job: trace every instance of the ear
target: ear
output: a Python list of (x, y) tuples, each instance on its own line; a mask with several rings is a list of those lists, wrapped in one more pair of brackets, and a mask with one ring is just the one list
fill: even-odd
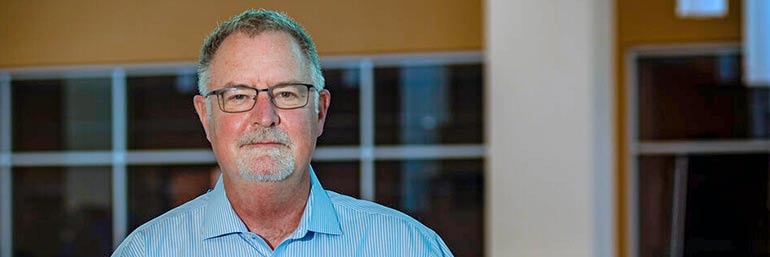
[(195, 109), (197, 113), (199, 119), (203, 127), (208, 141), (211, 142), (211, 136), (213, 132), (210, 128), (209, 120), (207, 117), (208, 115), (206, 105), (206, 98), (200, 95), (196, 95), (193, 100)]
[(324, 126), (330, 104), (331, 96), (329, 91), (325, 89), (318, 92), (319, 96), (318, 101), (318, 109), (317, 118), (318, 126), (316, 138), (317, 137), (321, 136), (323, 131)]

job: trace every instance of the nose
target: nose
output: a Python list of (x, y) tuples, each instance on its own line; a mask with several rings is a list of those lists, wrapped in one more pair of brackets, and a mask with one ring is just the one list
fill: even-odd
[(255, 105), (249, 113), (251, 119), (253, 124), (263, 127), (269, 127), (277, 125), (279, 123), (280, 119), (276, 111), (276, 107), (272, 103), (267, 93), (259, 93), (257, 97)]

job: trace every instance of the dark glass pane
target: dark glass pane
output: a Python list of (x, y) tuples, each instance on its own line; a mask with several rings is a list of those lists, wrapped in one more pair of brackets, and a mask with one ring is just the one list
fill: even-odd
[(767, 138), (770, 131), (770, 88), (750, 88), (742, 84), (741, 78), (742, 70), (742, 58), (735, 54), (723, 54), (714, 56), (643, 57), (638, 59), (639, 135), (641, 140), (711, 139), (740, 138)]
[(324, 71), (324, 76), (326, 80), (326, 87), (331, 93), (331, 102), (323, 134), (318, 140), (318, 146), (335, 145), (357, 145), (360, 141), (360, 126), (359, 97), (360, 93), (359, 80), (360, 73), (358, 69), (328, 69)]
[(483, 256), (484, 240), (483, 224), (484, 196), (483, 162), (479, 160), (437, 160), (435, 161), (384, 161), (376, 163), (376, 200), (380, 203), (405, 212), (435, 230), (443, 239), (456, 256)]
[(483, 142), (483, 73), (481, 64), (465, 64), (461, 65), (378, 68), (375, 71), (375, 104), (376, 108), (375, 131), (375, 143), (380, 144), (477, 144)]
[(197, 94), (197, 79), (195, 75), (180, 75), (174, 76), (127, 77), (128, 99), (128, 139), (128, 149), (193, 148), (209, 148), (209, 144), (205, 137), (205, 133), (194, 108), (193, 101), (193, 96)]
[(111, 148), (112, 137), (111, 130), (111, 80), (107, 78), (83, 78), (81, 79), (27, 80), (12, 81), (12, 96), (13, 151), (20, 151), (87, 150), (107, 150)]
[(684, 250), (685, 256), (768, 256), (770, 252), (768, 248), (769, 215), (768, 210), (768, 154), (749, 155), (697, 156), (689, 158), (688, 167), (687, 200)]
[(112, 250), (111, 181), (111, 173), (108, 167), (50, 167), (45, 168), (14, 168), (13, 206), (14, 256), (52, 257), (67, 256), (108, 256)]
[(169, 210), (197, 197), (213, 188), (219, 175), (218, 167), (214, 165), (188, 166), (177, 165), (170, 166), (131, 166), (128, 170), (128, 188), (129, 232), (146, 222)]
[(324, 189), (334, 191), (339, 193), (357, 198), (360, 198), (360, 164), (358, 161), (346, 162), (336, 162), (314, 161), (312, 166)]
[[(770, 222), (768, 198), (768, 174), (770, 170), (768, 154), (749, 154), (745, 155), (695, 155), (676, 159), (672, 157), (640, 157), (640, 229), (641, 235), (640, 256), (669, 256), (673, 249), (677, 256), (770, 256), (768, 240), (770, 229)], [(682, 237), (672, 237), (678, 234)]]
[(653, 157), (639, 157), (639, 177), (638, 181), (639, 193), (639, 212), (640, 256), (668, 256), (670, 251), (671, 229), (671, 215), (674, 180), (674, 158), (669, 156), (657, 156)]

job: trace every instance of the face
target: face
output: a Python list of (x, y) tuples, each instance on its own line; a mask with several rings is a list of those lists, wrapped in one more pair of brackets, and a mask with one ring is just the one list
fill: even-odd
[[(196, 109), (225, 177), (238, 178), (251, 181), (280, 181), (306, 173), (316, 142), (316, 138), (321, 135), (330, 98), (328, 91), (324, 90), (317, 92), (311, 90), (308, 104), (303, 108), (285, 110), (276, 108), (270, 101), (269, 96), (264, 91), (258, 94), (256, 104), (252, 110), (240, 113), (223, 113), (217, 103), (217, 96), (213, 95), (208, 97), (211, 102), (211, 109), (207, 110), (204, 96), (196, 96), (194, 100)], [(240, 33), (232, 34), (226, 38), (209, 64), (209, 91), (227, 87), (244, 86), (261, 89), (284, 83), (313, 83), (309, 65), (303, 56), (301, 50), (294, 40), (287, 33), (265, 31), (253, 37)], [(312, 94), (318, 94), (318, 112), (315, 111), (315, 100)], [(207, 119), (207, 111), (211, 111), (211, 117)]]

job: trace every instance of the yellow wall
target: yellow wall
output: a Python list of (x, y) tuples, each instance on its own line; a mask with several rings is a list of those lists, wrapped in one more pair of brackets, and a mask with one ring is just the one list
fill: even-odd
[(0, 68), (10, 67), (91, 64), (113, 64), (184, 61), (195, 61), (203, 38), (220, 22), (248, 8), (263, 8), (283, 11), (303, 24), (316, 41), (321, 55), (364, 54), (468, 50), (478, 50), (482, 48), (481, 0), (427, 0), (421, 1), (399, 0), (366, 1), (354, 0), (317, 0), (245, 1), (174, 0), (160, 1), (141, 0), (131, 1), (78, 0), (65, 1), (49, 0), (21, 1), (0, 1)]
[(726, 18), (712, 19), (682, 19), (675, 16), (675, 0), (616, 0), (616, 78), (616, 96), (618, 109), (616, 119), (618, 123), (616, 132), (618, 145), (617, 151), (618, 189), (617, 201), (618, 211), (618, 234), (621, 238), (619, 241), (618, 256), (626, 256), (628, 243), (625, 237), (628, 228), (627, 213), (625, 208), (627, 195), (625, 166), (627, 162), (626, 155), (627, 142), (625, 136), (626, 127), (625, 118), (626, 109), (625, 80), (625, 64), (624, 55), (630, 47), (642, 45), (667, 45), (683, 43), (708, 43), (741, 42), (742, 0), (729, 0), (729, 12)]
[[(266, 8), (284, 11), (304, 25), (315, 39), (321, 55), (364, 54), (467, 50), (480, 50), (483, 45), (481, 0), (425, 0), (421, 1), (399, 0), (364, 1), (355, 0), (211, 1), (203, 0), (131, 1), (75, 0), (68, 1), (42, 0), (29, 1), (0, 1), (0, 68), (34, 66), (195, 61), (203, 37), (219, 22), (247, 8)], [(617, 126), (618, 214), (619, 256), (625, 256), (627, 242), (623, 237), (627, 231), (625, 157), (625, 78), (624, 55), (628, 48), (639, 45), (714, 42), (739, 42), (741, 37), (741, 0), (730, 0), (730, 12), (727, 18), (703, 20), (686, 20), (675, 17), (675, 0), (616, 0), (616, 82)]]

